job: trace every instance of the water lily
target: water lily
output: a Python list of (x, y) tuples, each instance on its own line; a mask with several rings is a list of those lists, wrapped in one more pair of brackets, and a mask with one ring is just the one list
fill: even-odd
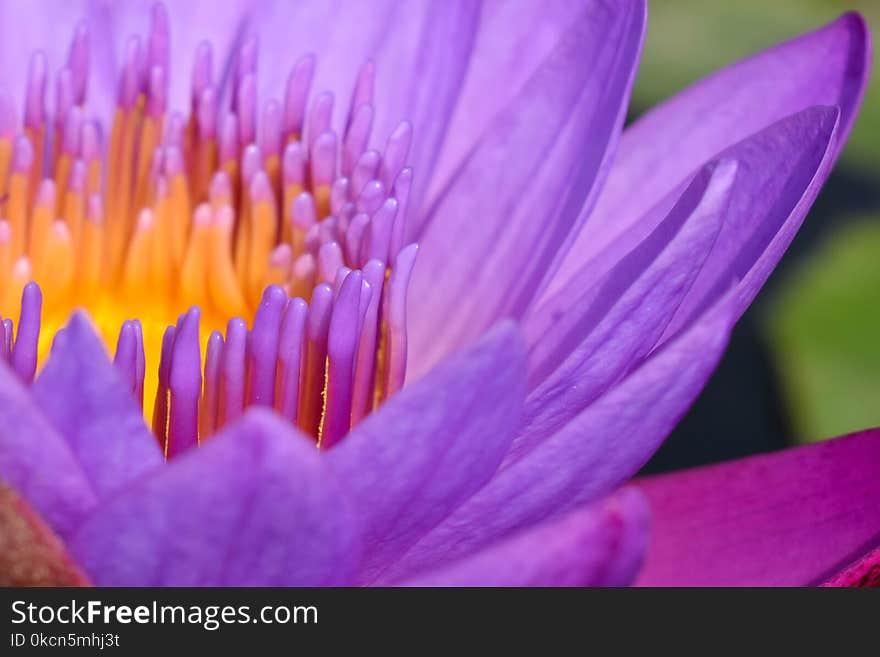
[[(698, 394), (724, 350), (732, 326), (753, 299), (791, 240), (845, 143), (866, 85), (869, 46), (866, 25), (854, 14), (721, 71), (658, 106), (624, 131), (623, 122), (647, 24), (645, 1), (479, 3), (424, 2), (230, 4), (183, 2), (153, 7), (147, 38), (127, 38), (148, 12), (136, 3), (92, 3), (0, 8), (9, 33), (1, 45), (0, 165), (8, 182), (0, 242), (5, 318), (22, 302), (17, 330), (4, 321), (0, 397), (0, 476), (12, 489), (4, 520), (16, 545), (15, 580), (109, 585), (626, 584), (634, 580), (647, 546), (653, 486), (619, 489), (641, 468)], [(72, 43), (48, 33), (69, 19)]]

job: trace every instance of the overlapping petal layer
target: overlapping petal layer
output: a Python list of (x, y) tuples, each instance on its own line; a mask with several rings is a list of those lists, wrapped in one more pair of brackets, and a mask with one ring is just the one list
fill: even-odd
[[(412, 329), (412, 360), (407, 373), (416, 378), (444, 355), (476, 338), (499, 317), (520, 317), (548, 272), (556, 255), (589, 212), (620, 131), (644, 33), (645, 16), (642, 2), (587, 4), (518, 93), (490, 123), (422, 221), (420, 262), (414, 273), (409, 319)], [(432, 329), (442, 325), (441, 335)]]
[(551, 300), (525, 323), (530, 346), (529, 393), (523, 427), (516, 439), (511, 458), (520, 456), (562, 427), (651, 352), (703, 266), (724, 222), (737, 169), (736, 161), (725, 161), (700, 173), (673, 209), (652, 234), (605, 275), (593, 281), (588, 277)]
[(692, 86), (653, 109), (624, 132), (605, 188), (590, 219), (567, 255), (554, 284), (559, 286), (586, 261), (601, 253), (706, 161), (730, 146), (780, 120), (814, 105), (839, 106), (841, 115), (840, 128), (833, 144), (834, 158), (839, 153), (851, 127), (866, 86), (869, 66), (870, 37), (863, 18), (856, 14), (847, 14), (830, 25), (777, 46), (724, 69)]
[(612, 389), (524, 457), (500, 469), (493, 479), (408, 552), (385, 576), (389, 580), (405, 578), (415, 572), (465, 555), (537, 522), (556, 517), (579, 504), (598, 499), (621, 484), (638, 470), (671, 429), (699, 392), (721, 355), (732, 325), (730, 299), (726, 298), (707, 317), (664, 347)]

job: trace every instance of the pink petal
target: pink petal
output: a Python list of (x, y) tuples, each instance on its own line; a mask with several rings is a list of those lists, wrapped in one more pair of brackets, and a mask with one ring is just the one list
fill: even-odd
[(637, 583), (647, 585), (717, 586), (803, 586), (821, 583), (877, 546), (880, 532), (880, 430), (872, 430), (829, 441), (725, 463), (643, 479), (639, 485), (648, 498), (655, 521), (646, 563)]

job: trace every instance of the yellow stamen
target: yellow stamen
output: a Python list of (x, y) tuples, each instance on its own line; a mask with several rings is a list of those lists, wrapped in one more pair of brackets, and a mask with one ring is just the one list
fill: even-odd
[(11, 165), (13, 150), (13, 144), (11, 140), (7, 138), (0, 138), (0, 185), (5, 189), (6, 182), (8, 178)]
[(55, 213), (54, 202), (54, 193), (43, 202), (37, 202), (32, 213), (28, 245), (31, 261), (34, 271), (38, 276), (43, 274), (49, 267), (48, 252), (49, 234), (52, 226)]
[(209, 270), (208, 285), (210, 297), (214, 305), (224, 316), (231, 317), (248, 315), (247, 305), (238, 282), (230, 256), (233, 224), (233, 211), (228, 205), (214, 213), (214, 221), (211, 226), (210, 235)]
[(277, 223), (274, 202), (262, 200), (254, 204), (250, 228), (249, 251), (247, 268), (248, 276), (248, 288), (254, 308), (258, 305), (268, 271), (269, 257), (276, 243)]
[(186, 177), (181, 173), (173, 176), (169, 184), (169, 203), (168, 201), (171, 238), (171, 254), (175, 265), (179, 266), (183, 259), (184, 250), (190, 229), (190, 218), (192, 214), (189, 191)]
[(63, 304), (74, 280), (75, 268), (75, 259), (72, 240), (67, 224), (59, 220), (55, 220), (48, 232), (45, 251), (46, 259), (41, 270), (34, 266), (34, 276), (43, 283), (43, 287), (47, 301), (47, 313), (53, 311), (53, 306)]
[(138, 143), (138, 157), (134, 180), (135, 186), (134, 204), (129, 212), (136, 212), (147, 204), (150, 180), (150, 166), (161, 135), (162, 127), (164, 122), (162, 117), (147, 116), (142, 123), (140, 137)]
[(62, 153), (56, 160), (55, 174), (54, 176), (56, 188), (58, 191), (58, 196), (57, 201), (58, 207), (54, 208), (55, 212), (60, 212), (64, 189), (66, 190), (70, 176), (73, 163), (71, 156), (66, 153)]
[(329, 185), (319, 185), (314, 191), (314, 199), (316, 208), (318, 213), (318, 217), (324, 218), (330, 215), (330, 192), (331, 190)]
[(75, 247), (80, 244), (85, 207), (85, 202), (82, 193), (77, 190), (68, 188), (65, 193), (64, 198), (63, 217), (66, 221), (69, 227), (73, 242)]
[(125, 262), (123, 278), (123, 285), (126, 296), (133, 298), (147, 298), (150, 268), (152, 261), (152, 251), (153, 237), (155, 233), (155, 220), (153, 210), (145, 209), (140, 213)]
[(208, 298), (208, 269), (211, 235), (210, 231), (211, 213), (209, 206), (200, 206), (196, 211), (196, 216), (193, 223), (193, 231), (186, 250), (181, 269), (181, 281), (182, 295), (186, 306), (203, 305)]
[(12, 242), (11, 249), (13, 258), (18, 258), (24, 254), (25, 246), (25, 239), (27, 227), (28, 201), (29, 194), (28, 189), (28, 174), (16, 171), (11, 175), (9, 186), (8, 211), (9, 222), (12, 230)]
[(78, 249), (79, 261), (77, 268), (77, 284), (78, 295), (86, 306), (92, 305), (96, 299), (102, 276), (102, 271), (104, 240), (103, 215), (100, 201), (96, 199), (90, 206), (89, 215), (84, 222), (83, 229), (82, 246)]

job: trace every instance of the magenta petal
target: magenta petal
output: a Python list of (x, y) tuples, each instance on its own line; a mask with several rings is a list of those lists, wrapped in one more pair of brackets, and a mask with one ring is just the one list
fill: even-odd
[(870, 37), (865, 22), (858, 14), (850, 13), (823, 28), (772, 48), (726, 68), (699, 82), (656, 107), (624, 132), (605, 188), (587, 225), (578, 237), (561, 270), (569, 273), (582, 262), (601, 252), (701, 164), (723, 150), (785, 117), (816, 105), (840, 106), (840, 129), (834, 142), (832, 159), (836, 158), (849, 132), (865, 88), (869, 69)]
[(491, 478), (507, 449), (520, 416), (525, 380), (525, 357), (522, 339), (515, 325), (509, 322), (500, 325), (474, 346), (446, 360), (421, 380), (405, 388), (356, 427), (345, 441), (325, 456), (353, 504), (364, 539), (365, 554), (359, 578), (366, 583)]
[(254, 409), (198, 449), (189, 451), (154, 473), (141, 478), (94, 513), (70, 541), (70, 550), (95, 584), (106, 586), (306, 586), (343, 585), (352, 581), (359, 556), (358, 542), (346, 501), (327, 473), (312, 440), (303, 436), (272, 412)]
[(726, 297), (709, 315), (664, 347), (620, 383), (521, 459), (502, 467), (492, 480), (405, 555), (387, 576), (400, 579), (436, 564), (460, 557), (532, 524), (557, 516), (577, 505), (600, 498), (635, 474), (646, 461), (694, 400), (717, 363), (726, 344), (732, 323), (730, 297)]
[(16, 490), (62, 538), (68, 537), (96, 501), (96, 494), (90, 481), (67, 442), (56, 430), (35, 404), (29, 392), (20, 382), (16, 374), (4, 363), (0, 362), (0, 478)]
[(643, 2), (596, 3), (587, 4), (514, 99), (495, 117), (425, 217), (423, 227), (419, 228), (420, 256), (413, 277), (409, 319), (412, 339), (410, 375), (419, 376), (447, 353), (474, 340), (500, 317), (520, 317), (546, 275), (554, 258), (589, 212), (610, 158), (623, 118), (646, 21)]
[(35, 400), (55, 427), (65, 438), (98, 495), (103, 497), (119, 489), (144, 472), (163, 464), (163, 456), (156, 440), (145, 424), (141, 410), (110, 361), (101, 340), (95, 333), (87, 317), (77, 312), (56, 339), (50, 356), (32, 388)]
[(643, 479), (639, 485), (647, 496), (654, 516), (654, 526), (645, 568), (637, 582), (646, 585), (796, 586), (820, 583), (880, 545), (880, 431), (876, 429), (829, 441), (717, 465)]
[(644, 498), (633, 489), (626, 489), (596, 505), (577, 510), (561, 518), (527, 530), (449, 565), (417, 576), (400, 584), (406, 586), (625, 586), (633, 581), (641, 564), (648, 541), (649, 513)]

